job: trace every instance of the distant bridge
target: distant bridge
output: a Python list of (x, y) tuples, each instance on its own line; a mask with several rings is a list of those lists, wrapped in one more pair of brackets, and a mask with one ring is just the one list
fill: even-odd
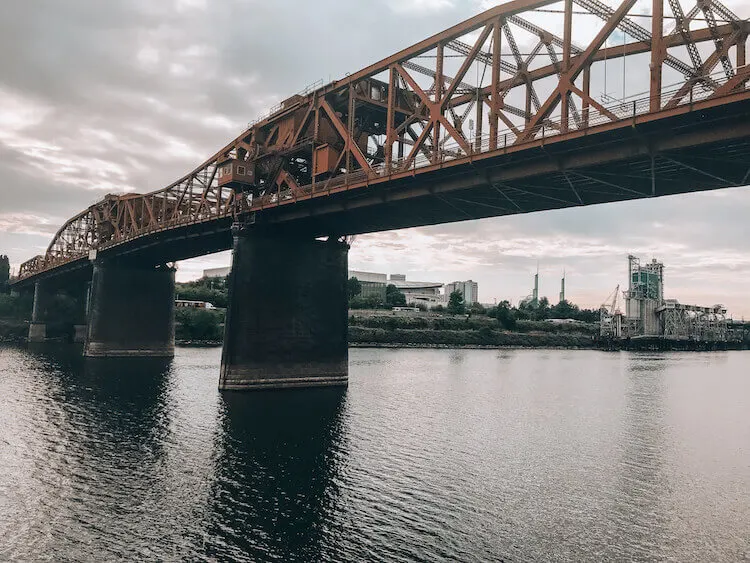
[[(598, 0), (515, 0), (485, 12), (345, 78), (291, 96), (189, 174), (162, 190), (142, 195), (109, 196), (64, 224), (45, 253), (21, 265), (17, 288), (43, 283), (65, 285), (64, 279), (90, 279), (92, 270), (109, 263), (150, 268), (233, 247), (232, 224), (240, 240), (267, 241), (252, 253), (254, 264), (289, 270), (301, 251), (322, 236), (334, 241), (346, 235), (731, 187), (750, 183), (750, 65), (746, 64), (750, 21), (738, 17), (717, 0), (699, 0), (686, 12), (679, 0), (653, 0), (651, 18), (633, 11), (637, 0), (623, 0), (613, 9)], [(573, 39), (573, 28), (589, 31), (593, 38), (579, 46)], [(294, 338), (311, 338), (307, 321), (299, 321)], [(286, 265), (258, 257), (283, 250)], [(621, 73), (626, 85), (610, 86)], [(226, 365), (246, 362), (225, 357)], [(227, 335), (234, 330), (229, 314)], [(239, 254), (235, 241), (235, 274)], [(295, 288), (281, 283), (287, 293)], [(618, 45), (605, 43), (614, 36)]]

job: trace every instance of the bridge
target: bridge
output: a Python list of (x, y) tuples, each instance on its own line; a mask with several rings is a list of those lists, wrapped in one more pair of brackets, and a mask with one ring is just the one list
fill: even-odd
[(742, 19), (717, 0), (699, 0), (687, 8), (678, 0), (652, 0), (645, 15), (634, 0), (618, 0), (615, 8), (596, 0), (514, 0), (487, 11), (366, 68), (328, 84), (318, 84), (283, 101), (193, 171), (163, 189), (145, 194), (110, 195), (63, 224), (45, 253), (22, 264), (15, 289), (36, 292), (29, 340), (45, 340), (50, 321), (47, 304), (56, 291), (78, 292), (82, 306), (76, 337), (85, 342), (84, 354), (91, 357), (169, 356), (174, 354), (174, 261), (234, 248), (220, 383), (222, 390), (347, 383), (347, 235), (732, 187), (750, 184), (750, 67), (747, 63), (748, 19)]

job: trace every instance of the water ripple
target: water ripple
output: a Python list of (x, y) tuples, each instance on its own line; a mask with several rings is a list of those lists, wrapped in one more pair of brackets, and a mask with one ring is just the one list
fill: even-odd
[(0, 348), (0, 560), (307, 561), (735, 561), (750, 560), (750, 382), (743, 353), (695, 354), (611, 354), (569, 351), (352, 350), (350, 389), (223, 395), (216, 390), (219, 350), (179, 350), (174, 363), (86, 362), (67, 350)]

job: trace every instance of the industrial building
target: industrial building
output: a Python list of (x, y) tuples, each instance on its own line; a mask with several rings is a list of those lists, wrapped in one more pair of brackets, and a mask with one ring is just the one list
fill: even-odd
[(625, 308), (624, 313), (620, 306), (620, 295), (619, 286), (600, 310), (600, 333), (603, 338), (614, 340), (636, 339), (712, 343), (729, 342), (735, 333), (729, 330), (730, 322), (727, 317), (727, 309), (721, 305), (714, 305), (709, 307), (683, 304), (674, 299), (665, 299), (664, 289), (665, 271), (664, 265), (655, 259), (648, 263), (642, 264), (639, 258), (631, 255), (628, 259), (629, 287), (623, 294)]
[(231, 267), (224, 267), (220, 268), (209, 269), (203, 270), (203, 278), (214, 278), (225, 277), (229, 275), (231, 270)]
[(469, 306), (473, 305), (479, 302), (478, 297), (478, 283), (471, 280), (466, 281), (457, 281), (450, 283), (445, 286), (445, 299), (447, 302), (454, 291), (458, 291), (463, 295), (465, 304)]
[(420, 305), (433, 306), (443, 303), (442, 283), (434, 282), (407, 281), (405, 274), (391, 274), (390, 277), (385, 274), (360, 271), (348, 271), (348, 278), (355, 277), (360, 283), (362, 290), (360, 296), (367, 298), (374, 297), (384, 302), (386, 298), (386, 289), (388, 285), (394, 285), (405, 295), (407, 304), (411, 306)]
[(384, 302), (386, 298), (386, 289), (388, 282), (388, 278), (386, 274), (358, 271), (348, 271), (348, 278), (355, 278), (360, 282), (361, 290), (361, 297), (366, 298), (377, 298)]
[(405, 296), (408, 305), (419, 305), (434, 306), (443, 303), (443, 296), (442, 292), (444, 285), (438, 282), (407, 281), (405, 275), (401, 274), (394, 274), (390, 276), (389, 283), (397, 287)]

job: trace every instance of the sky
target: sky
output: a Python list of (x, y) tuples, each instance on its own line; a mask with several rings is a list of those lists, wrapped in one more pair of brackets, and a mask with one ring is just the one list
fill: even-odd
[[(9, 254), (13, 267), (45, 250), (55, 232), (67, 219), (110, 193), (156, 191), (182, 176), (243, 131), (247, 123), (286, 97), (321, 79), (327, 81), (356, 71), (501, 2), (482, 0), (273, 0), (106, 0), (6, 0), (0, 4), (0, 253)], [(470, 279), (478, 282), (481, 302), (516, 301), (530, 294), (537, 266), (541, 276), (540, 293), (556, 303), (563, 270), (567, 273), (568, 299), (585, 307), (599, 307), (618, 284), (627, 284), (627, 254), (666, 263), (666, 295), (687, 304), (726, 304), (735, 318), (750, 317), (750, 188), (738, 188), (706, 193), (549, 212), (358, 236), (350, 251), (350, 269), (407, 274), (409, 280), (447, 282)], [(229, 252), (179, 263), (178, 280), (200, 277), (202, 269), (229, 265)], [(746, 0), (724, 2), (742, 17), (750, 17)], [(591, 30), (574, 30), (574, 36), (583, 42)], [(682, 0), (686, 11), (694, 0)]]

